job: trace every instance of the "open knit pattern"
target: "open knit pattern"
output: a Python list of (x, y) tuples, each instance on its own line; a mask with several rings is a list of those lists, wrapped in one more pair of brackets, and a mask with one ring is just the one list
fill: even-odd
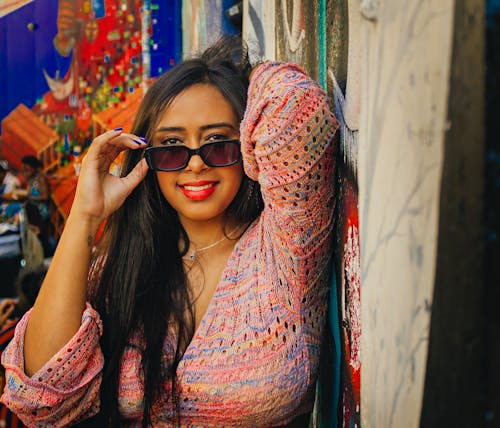
[[(252, 77), (246, 114), (241, 124), (241, 138), (245, 172), (260, 183), (265, 204), (262, 214), (236, 243), (204, 316), (178, 367), (181, 426), (274, 426), (286, 424), (297, 416), (312, 409), (319, 360), (320, 344), (326, 311), (334, 202), (333, 170), (334, 166), (333, 137), (338, 124), (329, 109), (326, 96), (320, 87), (297, 66), (280, 63), (268, 63), (259, 67)], [(87, 305), (80, 330), (46, 365), (29, 379), (23, 372), (23, 341), (29, 314), (20, 322), (14, 339), (1, 358), (7, 372), (7, 385), (2, 401), (21, 416), (27, 425), (40, 427), (63, 426), (98, 412), (103, 359), (99, 346), (102, 324), (97, 313)], [(125, 426), (139, 426), (142, 412), (142, 386), (140, 368), (141, 335), (137, 334), (131, 340), (122, 360), (119, 393), (120, 410)], [(172, 410), (168, 402), (158, 402), (153, 409), (153, 426), (158, 427), (169, 426)], [(165, 340), (164, 359), (170, 358), (172, 346)], [(170, 381), (165, 380), (165, 390), (170, 391)]]

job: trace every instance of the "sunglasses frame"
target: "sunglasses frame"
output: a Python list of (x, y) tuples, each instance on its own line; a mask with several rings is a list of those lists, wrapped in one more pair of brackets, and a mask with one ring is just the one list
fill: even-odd
[[(207, 161), (202, 154), (202, 150), (208, 146), (224, 143), (236, 143), (239, 149), (241, 144), (239, 140), (234, 139), (232, 140), (223, 140), (211, 142), (202, 145), (196, 149), (192, 149), (183, 145), (170, 145), (149, 147), (145, 149), (144, 153), (149, 169), (153, 171), (168, 172), (178, 171), (187, 167), (192, 156), (195, 155), (199, 155), (205, 164), (210, 167), (224, 167), (236, 164), (242, 161), (242, 155), (240, 149), (238, 157), (235, 161), (225, 164), (219, 165), (215, 165)], [(167, 169), (158, 168), (153, 165), (152, 156), (155, 151), (163, 151), (172, 147), (179, 148), (188, 153), (188, 157), (185, 163), (182, 167)]]

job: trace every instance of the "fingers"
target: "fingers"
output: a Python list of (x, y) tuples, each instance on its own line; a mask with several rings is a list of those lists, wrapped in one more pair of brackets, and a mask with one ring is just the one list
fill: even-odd
[(133, 150), (138, 149), (145, 148), (148, 144), (145, 138), (128, 133), (124, 133), (121, 128), (115, 128), (117, 129), (107, 131), (95, 138), (92, 143), (85, 158), (87, 163), (94, 161), (104, 162), (104, 164), (111, 163), (122, 150), (129, 149)]
[(148, 171), (148, 167), (145, 159), (143, 157), (135, 166), (130, 173), (126, 176), (122, 178), (123, 181), (129, 190), (128, 194), (130, 194), (135, 187), (144, 179)]

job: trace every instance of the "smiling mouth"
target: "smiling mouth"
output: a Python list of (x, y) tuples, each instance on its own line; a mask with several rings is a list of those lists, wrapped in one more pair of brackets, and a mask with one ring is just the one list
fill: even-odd
[(211, 183), (210, 183), (202, 185), (184, 185), (180, 187), (184, 187), (182, 188), (192, 191), (199, 191), (207, 189), (214, 186), (216, 184), (213, 182)]
[(214, 192), (219, 182), (212, 182), (187, 183), (178, 186), (184, 195), (188, 198), (192, 200), (199, 201), (206, 199)]

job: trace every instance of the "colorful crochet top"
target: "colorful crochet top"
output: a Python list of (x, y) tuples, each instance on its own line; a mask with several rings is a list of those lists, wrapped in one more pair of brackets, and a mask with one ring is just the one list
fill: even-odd
[[(332, 246), (331, 237), (334, 203), (334, 158), (333, 137), (338, 124), (330, 111), (324, 91), (297, 66), (279, 63), (268, 63), (256, 69), (249, 88), (249, 100), (240, 135), (246, 174), (260, 182), (265, 204), (262, 214), (236, 243), (204, 316), (178, 367), (181, 426), (276, 426), (285, 424), (312, 409), (319, 362), (321, 336), (325, 319)], [(15, 337), (1, 358), (7, 372), (7, 385), (1, 400), (20, 416), (27, 425), (36, 427), (63, 426), (94, 414), (99, 410), (99, 390), (104, 362), (99, 346), (102, 324), (97, 313), (88, 305), (78, 332), (49, 362), (30, 378), (23, 371), (23, 341), (29, 314), (20, 322)], [(119, 389), (119, 409), (125, 426), (140, 426), (143, 388), (141, 380), (140, 337), (133, 337), (123, 356)], [(159, 403), (153, 407), (153, 427), (170, 426), (172, 407), (166, 403)], [(165, 359), (171, 352), (169, 341), (165, 341)], [(165, 390), (170, 392), (170, 380), (165, 380)]]

